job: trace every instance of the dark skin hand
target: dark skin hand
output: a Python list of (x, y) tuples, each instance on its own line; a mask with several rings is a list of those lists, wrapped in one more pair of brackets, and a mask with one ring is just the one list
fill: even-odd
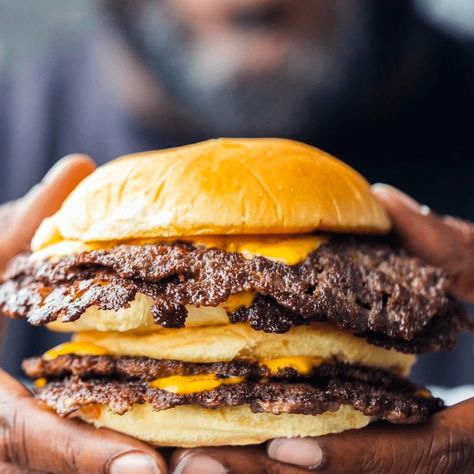
[[(327, 474), (366, 474), (370, 473), (397, 474), (461, 474), (474, 472), (474, 398), (435, 414), (427, 424), (412, 426), (396, 426), (379, 422), (364, 429), (313, 438), (272, 440), (266, 446), (217, 448), (174, 451), (172, 466), (178, 474), (202, 473), (215, 474), (227, 472), (253, 474), (299, 474), (316, 471)], [(459, 298), (474, 304), (474, 224), (454, 218), (437, 215), (408, 196), (389, 186), (375, 185), (373, 190), (389, 214), (402, 244), (412, 253), (435, 265), (444, 268), (452, 278), (452, 290)]]
[[(395, 426), (378, 423), (365, 429), (316, 438), (275, 440), (264, 446), (176, 450), (171, 460), (171, 472), (209, 474), (230, 472), (241, 473), (294, 474), (315, 471), (326, 473), (474, 473), (474, 398), (433, 416), (428, 423), (418, 426)], [(117, 433), (102, 429), (98, 430), (77, 420), (61, 419), (36, 401), (28, 390), (5, 373), (0, 371), (0, 472), (11, 473), (140, 473), (144, 474), (166, 472), (166, 465), (162, 457), (150, 446)], [(464, 300), (474, 303), (474, 225), (449, 217), (440, 217), (393, 188), (378, 185), (374, 191), (389, 213), (402, 243), (413, 253), (447, 270), (452, 277), (454, 292)], [(0, 240), (0, 272), (14, 255), (26, 249), (35, 230), (43, 218), (53, 213), (73, 188), (95, 168), (93, 162), (87, 157), (76, 155), (64, 160), (36, 187), (25, 198), (0, 208), (0, 224), (3, 230)]]
[[(166, 464), (162, 457), (149, 445), (112, 431), (94, 428), (78, 420), (60, 418), (38, 402), (26, 388), (0, 369), (0, 473), (16, 474), (45, 472), (57, 474), (72, 473), (103, 474), (157, 474), (167, 472)], [(0, 225), (2, 229), (0, 240), (0, 271), (4, 268), (9, 259), (19, 252), (26, 250), (35, 230), (42, 220), (56, 211), (64, 199), (80, 181), (95, 169), (95, 165), (91, 159), (82, 155), (74, 155), (65, 158), (54, 167), (40, 184), (34, 188), (24, 198), (0, 207)]]
[(77, 184), (95, 169), (95, 163), (89, 158), (82, 155), (71, 155), (58, 162), (48, 173), (39, 184), (34, 187), (23, 198), (0, 206), (0, 222), (2, 230), (0, 234), (0, 275), (9, 260), (17, 254), (28, 250), (30, 241), (37, 228), (44, 218), (54, 213), (60, 206), (63, 201)]

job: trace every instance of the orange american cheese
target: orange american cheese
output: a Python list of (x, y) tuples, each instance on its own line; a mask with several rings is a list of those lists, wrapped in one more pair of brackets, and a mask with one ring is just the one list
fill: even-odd
[(231, 295), (228, 298), (222, 305), (224, 309), (225, 309), (227, 313), (233, 313), (242, 306), (247, 308), (251, 306), (255, 298), (256, 294), (255, 292), (249, 292), (245, 291)]
[(287, 368), (292, 368), (296, 370), (299, 374), (304, 375), (308, 375), (314, 367), (318, 367), (326, 361), (322, 358), (318, 357), (292, 356), (294, 357), (286, 357), (267, 360), (262, 360), (261, 364), (266, 366), (270, 371), (271, 375), (276, 375), (281, 370)]
[(62, 355), (74, 354), (79, 355), (105, 355), (109, 353), (108, 350), (100, 346), (91, 343), (81, 342), (66, 342), (55, 347), (43, 354), (43, 359), (48, 360), (53, 360)]
[[(192, 242), (196, 245), (204, 246), (208, 248), (217, 248), (229, 252), (241, 253), (244, 257), (249, 258), (260, 256), (289, 265), (295, 265), (303, 261), (309, 254), (317, 249), (322, 244), (328, 241), (329, 237), (325, 235), (306, 234), (294, 236), (289, 235), (259, 236), (182, 236), (180, 240)], [(139, 239), (119, 241), (95, 242), (84, 242), (68, 240), (52, 241), (46, 246), (33, 254), (38, 258), (58, 257), (92, 250), (109, 249), (121, 244), (137, 245), (156, 244), (162, 242), (172, 242), (178, 240), (175, 238), (159, 238), (155, 239)]]
[(304, 235), (302, 236), (264, 236), (254, 237), (250, 236), (230, 237), (203, 237), (189, 238), (193, 243), (211, 248), (212, 247), (227, 251), (240, 253), (249, 258), (260, 256), (273, 260), (279, 261), (288, 265), (294, 265), (303, 261), (309, 254), (315, 250), (323, 243), (328, 242), (328, 237), (323, 235)]
[(244, 378), (240, 377), (234, 377), (220, 378), (214, 374), (203, 374), (197, 375), (186, 376), (180, 375), (161, 378), (154, 380), (150, 382), (150, 386), (177, 394), (188, 394), (212, 390), (222, 385), (236, 384), (244, 381)]

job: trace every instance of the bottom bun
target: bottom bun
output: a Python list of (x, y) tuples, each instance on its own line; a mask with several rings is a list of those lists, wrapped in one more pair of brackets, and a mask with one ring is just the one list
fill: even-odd
[(258, 444), (273, 438), (318, 436), (353, 429), (359, 429), (369, 424), (372, 419), (351, 407), (344, 405), (334, 412), (328, 412), (318, 415), (253, 413), (248, 406), (225, 407), (213, 410), (192, 406), (182, 406), (160, 411), (154, 410), (148, 403), (134, 407), (123, 415), (119, 415), (103, 407), (96, 406), (83, 408), (77, 413), (80, 418), (99, 427), (109, 428), (148, 442), (158, 446), (193, 447)]

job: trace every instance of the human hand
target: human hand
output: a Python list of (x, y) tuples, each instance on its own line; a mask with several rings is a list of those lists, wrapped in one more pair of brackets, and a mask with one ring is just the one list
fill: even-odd
[(83, 179), (95, 169), (95, 164), (89, 157), (82, 155), (70, 155), (59, 161), (49, 172), (40, 183), (33, 188), (22, 198), (0, 206), (0, 227), (2, 231), (0, 235), (0, 275), (8, 261), (17, 254), (27, 250), (33, 234), (43, 219), (51, 215), (57, 210), (68, 195), (77, 185)]
[(301, 474), (311, 472), (330, 474), (401, 474), (466, 474), (474, 472), (474, 398), (435, 414), (426, 424), (409, 426), (393, 425), (379, 423), (360, 430), (353, 430), (317, 438), (299, 438), (274, 440), (268, 444), (266, 450), (263, 446), (245, 447), (213, 448), (176, 451), (173, 457), (172, 464), (177, 474), (195, 474), (204, 472), (208, 474), (240, 473), (253, 474)]
[(403, 246), (413, 254), (432, 264), (444, 269), (450, 275), (452, 282), (452, 290), (457, 296), (467, 302), (474, 303), (474, 224), (451, 216), (441, 216), (432, 211), (426, 206), (421, 205), (407, 195), (393, 187), (383, 184), (377, 184), (372, 187), (374, 192), (386, 209), (393, 223), (395, 232), (400, 239)]
[(141, 442), (118, 433), (103, 429), (97, 429), (78, 420), (61, 418), (38, 402), (27, 389), (0, 369), (0, 473), (23, 474), (37, 472), (60, 474), (68, 473), (99, 474), (157, 474), (167, 472), (165, 462), (153, 448)]
[[(152, 447), (138, 441), (108, 430), (98, 430), (77, 420), (63, 419), (39, 404), (27, 389), (0, 369), (0, 472), (12, 474), (40, 472), (55, 473), (119, 474), (132, 473), (154, 474), (167, 472), (165, 461)], [(46, 176), (41, 183), (34, 188), (23, 198), (0, 207), (0, 224), (2, 231), (0, 238), (0, 273), (11, 257), (26, 250), (37, 227), (43, 219), (56, 211), (67, 196), (79, 182), (94, 170), (95, 165), (91, 159), (82, 155), (72, 155), (61, 160)]]
[[(213, 473), (235, 472), (285, 474), (295, 474), (313, 470), (325, 473), (375, 473), (458, 474), (474, 472), (474, 398), (434, 415), (427, 424), (412, 426), (396, 426), (385, 424), (376, 424), (364, 429), (316, 438), (274, 440), (265, 447), (204, 449), (175, 451), (172, 463), (178, 474), (185, 474), (203, 472)], [(405, 248), (426, 261), (445, 269), (451, 277), (454, 291), (460, 298), (474, 303), (474, 224), (451, 217), (439, 216), (403, 193), (387, 185), (376, 185), (373, 190), (391, 217), (395, 231)]]

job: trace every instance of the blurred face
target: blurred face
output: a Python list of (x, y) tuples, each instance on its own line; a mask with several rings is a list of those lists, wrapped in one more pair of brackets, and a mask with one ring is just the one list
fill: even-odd
[(325, 122), (349, 83), (350, 73), (349, 66), (365, 49), (365, 37), (363, 26), (365, 3), (360, 0), (117, 0), (110, 5), (121, 5), (124, 28), (130, 41), (149, 69), (173, 97), (207, 133), (217, 135), (291, 135), (310, 125), (316, 129)]

